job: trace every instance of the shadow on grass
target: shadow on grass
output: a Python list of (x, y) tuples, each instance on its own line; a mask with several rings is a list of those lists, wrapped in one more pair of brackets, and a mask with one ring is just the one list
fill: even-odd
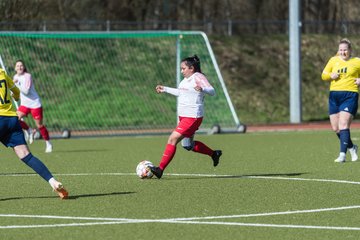
[[(185, 180), (198, 179), (210, 179), (208, 178), (215, 179), (229, 179), (242, 178), (261, 177), (289, 177), (300, 176), (309, 173), (266, 173), (262, 174), (257, 173), (259, 174), (254, 174), (234, 175), (225, 175), (215, 176), (217, 175), (211, 176), (201, 176), (187, 177), (169, 178), (164, 178), (167, 180), (182, 180), (187, 179)], [(164, 175), (165, 177), (166, 177), (166, 175)], [(172, 176), (170, 175), (171, 176), (167, 176), (168, 177)]]
[(257, 177), (287, 177), (300, 176), (309, 173), (269, 173), (267, 174), (254, 174), (238, 175), (220, 176), (214, 176), (214, 178), (240, 178)]
[[(111, 193), (90, 194), (74, 195), (70, 195), (68, 199), (66, 199), (66, 201), (71, 200), (75, 200), (79, 198), (98, 197), (107, 196), (118, 195), (133, 194), (136, 192), (113, 192)], [(41, 196), (39, 197), (16, 197), (4, 198), (0, 198), (0, 202), (5, 201), (17, 200), (34, 199), (43, 199), (60, 198), (57, 196)]]
[(114, 192), (112, 193), (91, 194), (75, 195), (70, 195), (68, 199), (68, 200), (72, 200), (80, 198), (93, 197), (105, 196), (118, 195), (133, 194), (136, 192)]
[(0, 173), (0, 176), (14, 176), (29, 175), (37, 175), (37, 173), (32, 173), (20, 172), (22, 173), (18, 172), (20, 173)]
[(79, 153), (96, 152), (105, 152), (112, 151), (112, 149), (78, 149), (74, 150), (56, 150), (57, 153)]

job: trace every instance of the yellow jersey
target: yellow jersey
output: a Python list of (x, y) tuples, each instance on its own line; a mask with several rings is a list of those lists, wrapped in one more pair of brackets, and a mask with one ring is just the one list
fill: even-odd
[[(351, 58), (346, 61), (342, 59), (338, 56), (333, 56), (328, 62), (323, 71), (321, 76), (323, 81), (331, 81), (330, 86), (330, 91), (342, 91), (359, 92), (358, 85), (355, 84), (355, 79), (360, 77), (360, 58), (356, 57)], [(333, 81), (330, 76), (331, 73), (339, 73), (339, 78)]]
[(19, 100), (20, 92), (13, 82), (13, 80), (8, 76), (4, 70), (0, 68), (0, 116), (17, 116), (15, 107), (12, 101), (11, 97), (13, 97), (16, 101)]

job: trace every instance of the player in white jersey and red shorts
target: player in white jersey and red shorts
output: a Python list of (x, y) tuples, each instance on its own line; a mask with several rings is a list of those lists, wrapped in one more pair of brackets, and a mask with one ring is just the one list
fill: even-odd
[(52, 152), (52, 143), (51, 145), (49, 134), (47, 129), (43, 123), (43, 110), (40, 98), (38, 94), (35, 89), (31, 74), (27, 72), (26, 66), (22, 60), (17, 60), (15, 64), (15, 69), (16, 73), (13, 78), (14, 83), (20, 90), (20, 99), (21, 103), (17, 111), (18, 116), (20, 120), (20, 124), (24, 131), (25, 135), (29, 134), (29, 143), (32, 143), (34, 136), (35, 130), (32, 129), (21, 119), (29, 114), (31, 114), (40, 133), (42, 137), (46, 143), (46, 147), (45, 152), (48, 153)]
[(179, 123), (168, 139), (168, 141), (162, 157), (158, 167), (151, 167), (151, 170), (157, 178), (161, 178), (165, 169), (173, 158), (176, 151), (176, 145), (182, 140), (182, 145), (186, 150), (208, 155), (212, 158), (213, 166), (216, 167), (219, 163), (220, 157), (222, 154), (222, 150), (213, 150), (202, 142), (198, 141), (194, 141), (194, 135), (202, 123), (204, 112), (204, 103), (205, 93), (211, 96), (215, 95), (215, 90), (208, 81), (204, 74), (202, 74), (200, 66), (200, 60), (196, 55), (194, 56), (185, 58), (181, 62), (181, 72), (184, 77), (177, 88), (173, 88), (160, 85), (156, 86), (157, 93), (168, 93), (177, 97), (178, 97), (178, 105), (177, 110), (179, 117)]

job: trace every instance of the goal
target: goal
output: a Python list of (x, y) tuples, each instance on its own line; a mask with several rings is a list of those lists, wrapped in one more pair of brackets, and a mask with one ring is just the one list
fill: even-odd
[[(135, 32), (0, 32), (0, 43), (2, 47), (0, 54), (10, 76), (14, 74), (14, 64), (17, 59), (23, 59), (32, 76), (38, 92), (42, 99), (44, 110), (44, 121), (51, 134), (56, 134), (66, 129), (71, 130), (72, 135), (116, 135), (149, 134), (167, 133), (175, 127), (177, 121), (176, 114), (176, 98), (155, 94), (155, 86), (159, 84), (176, 87), (180, 80), (180, 59), (196, 54), (200, 57), (202, 70), (216, 90), (216, 97), (206, 97), (204, 121), (199, 131), (204, 132), (219, 131), (219, 127), (224, 131), (234, 131), (245, 132), (245, 127), (240, 122), (229, 96), (207, 36), (203, 32), (193, 31), (137, 31)], [(29, 121), (31, 125), (31, 119), (24, 119)]]

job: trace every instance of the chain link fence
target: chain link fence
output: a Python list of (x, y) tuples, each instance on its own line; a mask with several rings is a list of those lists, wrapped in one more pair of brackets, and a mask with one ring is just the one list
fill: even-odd
[[(245, 21), (239, 20), (213, 21), (151, 21), (142, 22), (120, 21), (102, 21), (94, 20), (72, 21), (52, 21), (19, 21), (15, 22), (5, 21), (0, 22), (0, 31), (41, 31), (45, 32), (50, 31), (115, 31), (158, 30), (183, 30), (202, 31), (209, 35), (214, 34), (230, 36), (234, 35), (251, 34), (288, 34), (288, 20), (249, 20)], [(310, 34), (360, 34), (360, 21), (303, 21), (301, 24), (303, 33)]]

